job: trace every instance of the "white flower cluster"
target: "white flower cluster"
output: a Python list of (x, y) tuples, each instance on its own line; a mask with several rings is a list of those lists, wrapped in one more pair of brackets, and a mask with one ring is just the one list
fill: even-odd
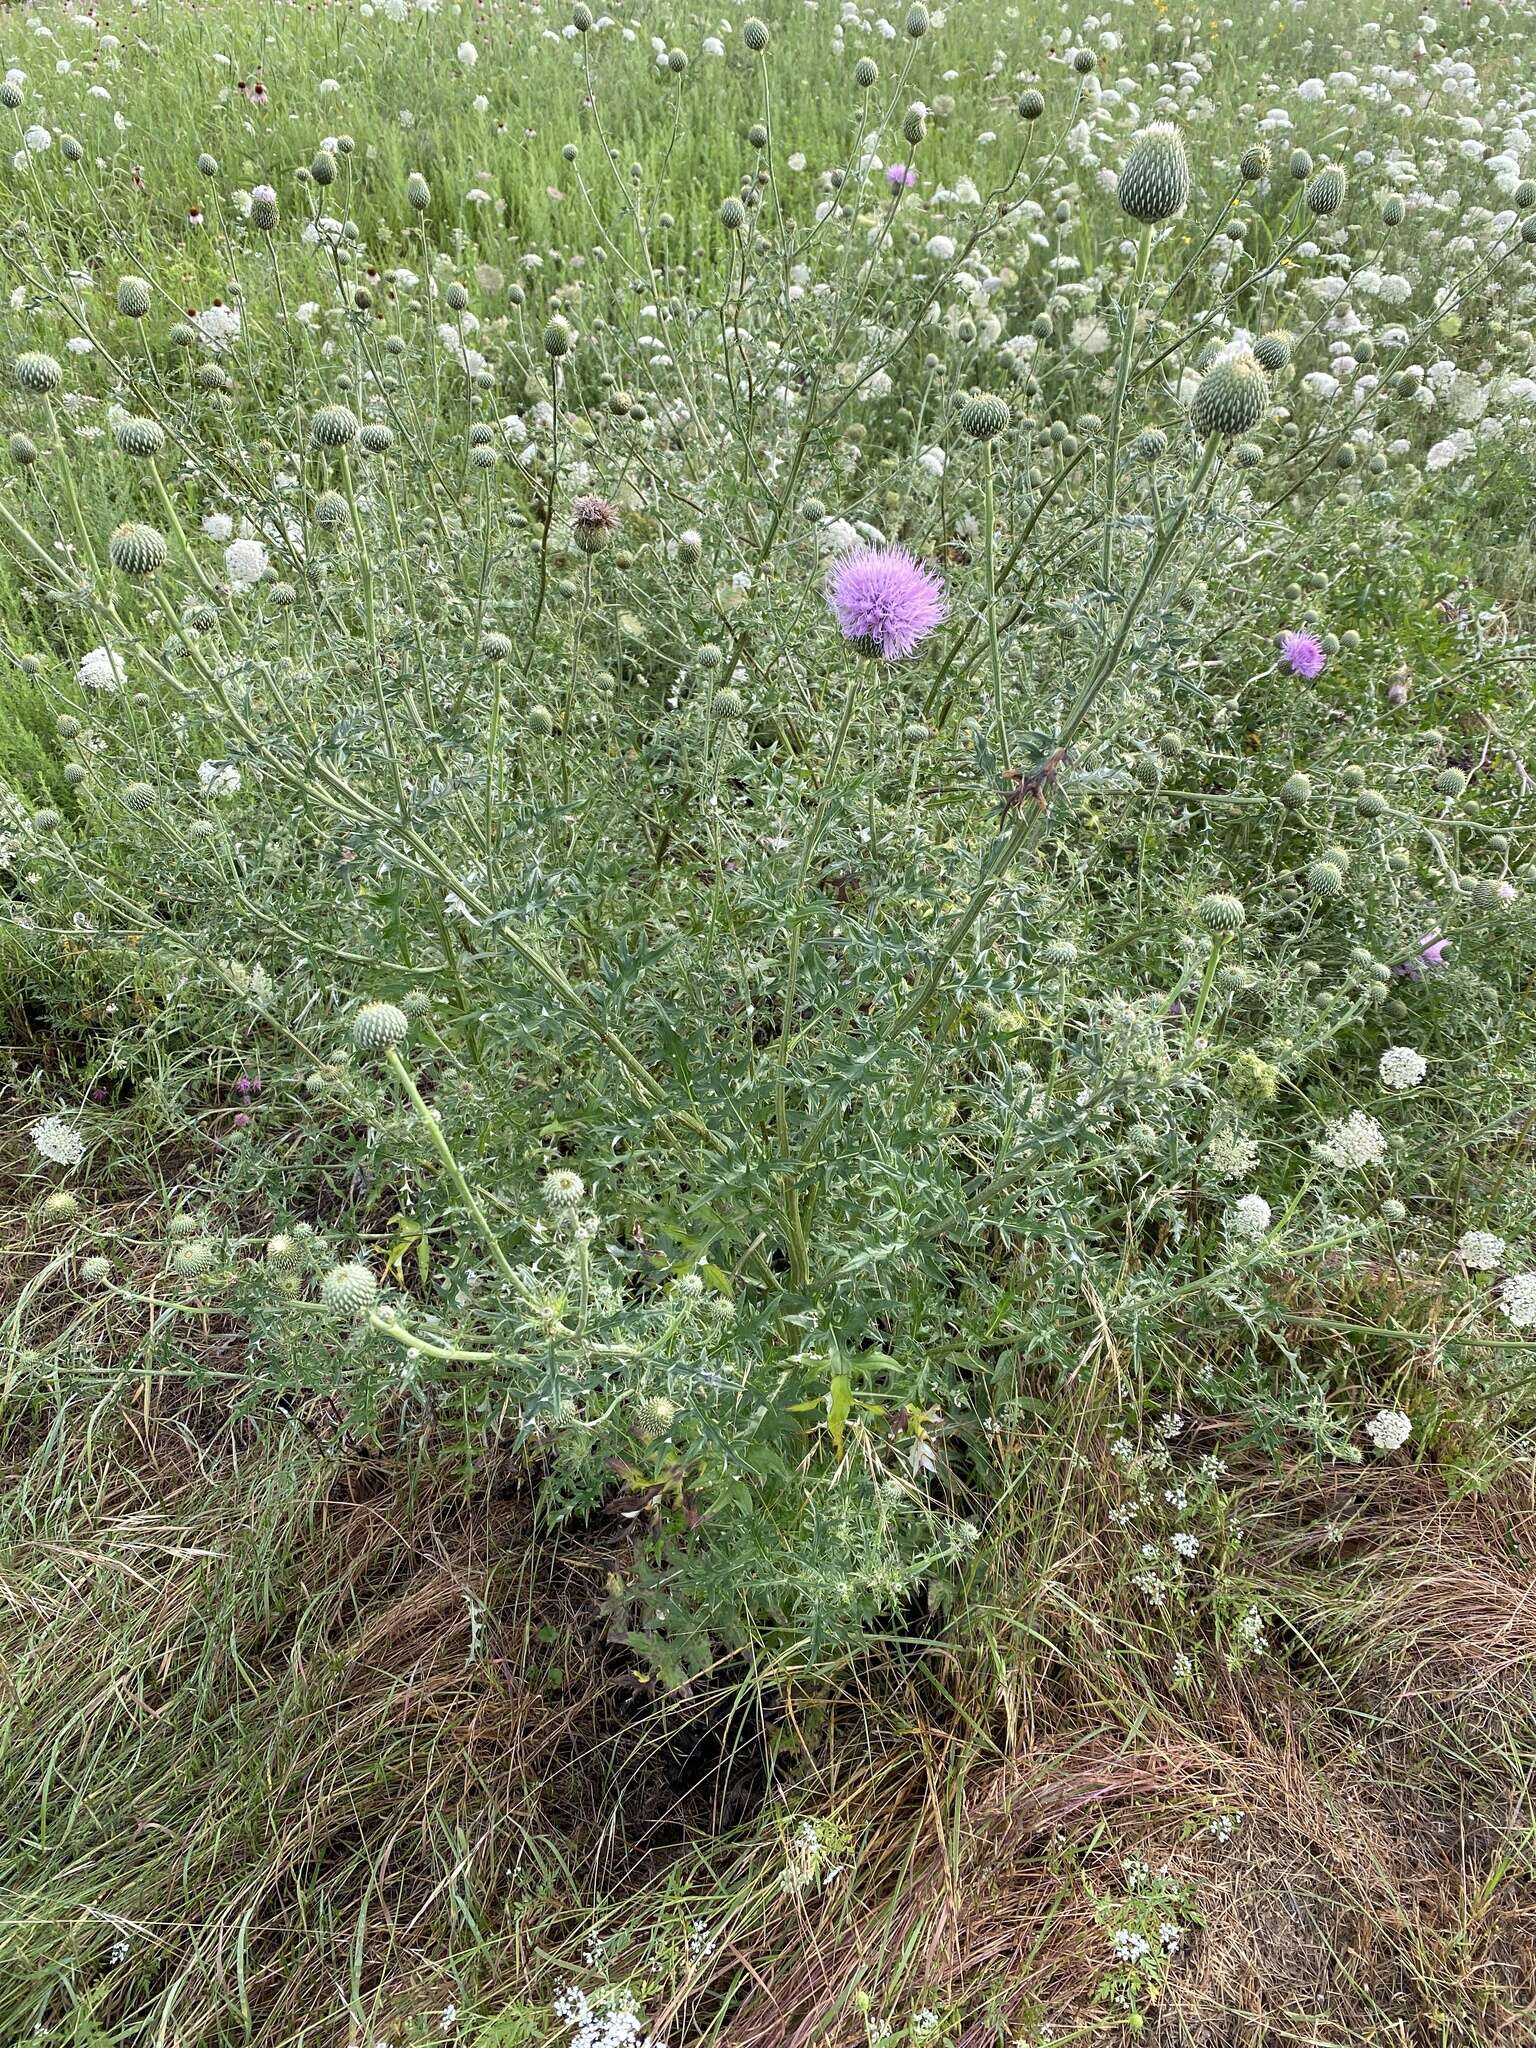
[(1464, 1265), (1472, 1271), (1493, 1271), (1502, 1265), (1507, 1248), (1505, 1239), (1493, 1232), (1469, 1228), (1458, 1241), (1457, 1252)]
[(554, 1996), (553, 2009), (557, 2022), (572, 2030), (568, 2048), (666, 2048), (660, 2038), (644, 2033), (644, 2022), (624, 1990), (601, 1992), (594, 1998), (576, 1985), (566, 1985)]
[(1398, 1093), (1421, 1084), (1427, 1072), (1427, 1062), (1417, 1051), (1405, 1046), (1393, 1046), (1382, 1053), (1378, 1065), (1378, 1072), (1383, 1086)]
[(1502, 1312), (1514, 1328), (1519, 1330), (1536, 1329), (1536, 1271), (1514, 1274), (1504, 1281), (1500, 1291), (1499, 1304)]
[(84, 1142), (75, 1126), (58, 1115), (50, 1114), (38, 1119), (30, 1126), (29, 1134), (36, 1149), (44, 1158), (57, 1165), (67, 1168), (77, 1168), (83, 1161), (85, 1154)]
[(1262, 1237), (1270, 1226), (1272, 1212), (1269, 1204), (1261, 1195), (1249, 1194), (1239, 1199), (1229, 1214), (1229, 1230), (1235, 1238), (1251, 1241)]
[(1386, 1157), (1387, 1146), (1385, 1134), (1377, 1120), (1356, 1109), (1347, 1118), (1330, 1123), (1323, 1139), (1315, 1145), (1316, 1155), (1326, 1163), (1345, 1170), (1359, 1170), (1382, 1161)]
[(1406, 1414), (1395, 1410), (1381, 1409), (1365, 1425), (1365, 1433), (1372, 1445), (1381, 1452), (1388, 1453), (1398, 1450), (1407, 1442), (1412, 1432), (1412, 1421)]

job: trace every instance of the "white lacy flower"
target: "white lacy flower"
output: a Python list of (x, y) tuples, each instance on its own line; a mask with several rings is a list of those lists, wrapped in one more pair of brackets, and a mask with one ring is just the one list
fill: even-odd
[(1393, 1046), (1382, 1053), (1378, 1065), (1379, 1076), (1385, 1087), (1396, 1092), (1404, 1091), (1420, 1084), (1427, 1074), (1427, 1062), (1418, 1052), (1405, 1046)]
[(1365, 1433), (1374, 1447), (1383, 1452), (1394, 1452), (1407, 1442), (1412, 1432), (1411, 1418), (1399, 1411), (1382, 1409), (1365, 1424)]
[(1536, 1271), (1511, 1275), (1500, 1288), (1499, 1307), (1514, 1328), (1522, 1330), (1536, 1328)]
[(1470, 1229), (1463, 1234), (1458, 1243), (1457, 1252), (1464, 1265), (1475, 1271), (1495, 1271), (1503, 1262), (1507, 1246), (1505, 1239), (1489, 1231)]
[(259, 582), (270, 564), (266, 547), (256, 539), (234, 539), (225, 550), (224, 557), (226, 572), (230, 582), (237, 590), (247, 588)]
[(1356, 1170), (1379, 1162), (1385, 1158), (1387, 1149), (1385, 1134), (1375, 1119), (1357, 1110), (1328, 1126), (1325, 1137), (1314, 1146), (1317, 1156), (1329, 1164), (1345, 1169)]
[(114, 690), (126, 682), (126, 670), (121, 656), (113, 650), (101, 645), (83, 656), (77, 667), (77, 680), (83, 687), (102, 690)]
[(1230, 1227), (1234, 1236), (1250, 1240), (1259, 1238), (1268, 1230), (1272, 1217), (1271, 1205), (1259, 1194), (1249, 1194), (1239, 1199), (1230, 1212)]
[(36, 1149), (44, 1158), (57, 1165), (68, 1168), (78, 1167), (83, 1162), (85, 1151), (84, 1143), (77, 1129), (58, 1115), (49, 1114), (35, 1121), (29, 1128), (29, 1134)]
[(240, 770), (231, 763), (205, 760), (200, 763), (198, 773), (199, 785), (205, 795), (216, 798), (229, 797), (238, 794), (241, 784)]

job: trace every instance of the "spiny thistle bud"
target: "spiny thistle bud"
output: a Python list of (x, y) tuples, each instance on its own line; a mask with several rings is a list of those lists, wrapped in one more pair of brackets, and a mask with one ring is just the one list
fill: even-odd
[(204, 600), (193, 600), (184, 606), (181, 613), (181, 624), (184, 630), (201, 633), (215, 630), (219, 622), (219, 615), (216, 607)]
[(590, 32), (594, 25), (595, 19), (589, 7), (584, 4), (584, 0), (578, 0), (572, 10), (571, 23), (578, 33), (584, 35)]
[(29, 392), (46, 395), (57, 391), (63, 383), (63, 369), (56, 359), (42, 352), (28, 351), (16, 357), (13, 367), (14, 378), (19, 387)]
[(311, 178), (316, 185), (325, 187), (334, 183), (338, 174), (336, 159), (330, 151), (322, 148), (317, 150), (309, 168)]
[(377, 1051), (396, 1046), (404, 1042), (409, 1033), (409, 1021), (403, 1010), (388, 1002), (377, 1001), (364, 1004), (354, 1013), (351, 1023), (351, 1035), (354, 1046), (361, 1051)]
[(294, 584), (278, 580), (270, 587), (270, 599), (272, 604), (279, 609), (287, 609), (296, 604), (298, 594)]
[(80, 1270), (82, 1280), (89, 1285), (96, 1286), (104, 1284), (111, 1276), (111, 1262), (109, 1258), (98, 1254), (87, 1258), (82, 1262)]
[(1178, 130), (1170, 123), (1155, 123), (1139, 131), (1132, 139), (1115, 191), (1123, 213), (1143, 224), (1157, 224), (1177, 217), (1187, 207), (1191, 190), (1191, 177), (1183, 140)]
[(1299, 183), (1305, 180), (1311, 175), (1313, 167), (1313, 159), (1306, 150), (1298, 148), (1291, 154), (1288, 167), (1291, 178)]
[(122, 799), (126, 808), (132, 812), (143, 814), (154, 808), (155, 794), (152, 785), (141, 781), (127, 783), (122, 792)]
[(1452, 799), (1460, 797), (1467, 788), (1468, 778), (1462, 770), (1454, 767), (1447, 767), (1435, 775), (1432, 786), (1437, 794)]
[(322, 530), (334, 531), (344, 527), (349, 519), (347, 499), (336, 491), (328, 490), (320, 493), (316, 498), (313, 511), (314, 524)]
[(543, 738), (551, 736), (554, 731), (554, 719), (550, 710), (545, 706), (536, 704), (530, 707), (526, 717), (526, 725), (528, 730), (534, 737)]
[(167, 541), (158, 530), (144, 523), (129, 521), (119, 525), (109, 537), (108, 552), (113, 566), (124, 575), (136, 577), (152, 574), (163, 566), (168, 556)]
[(1093, 75), (1097, 69), (1097, 59), (1092, 51), (1080, 48), (1074, 51), (1072, 58), (1072, 69), (1078, 77), (1087, 77)]
[(388, 452), (393, 447), (394, 433), (390, 427), (381, 423), (371, 423), (360, 426), (358, 433), (358, 447), (365, 454), (380, 455)]
[(59, 737), (69, 740), (78, 737), (81, 727), (79, 720), (70, 714), (62, 714), (55, 721), (55, 730)]
[(29, 436), (18, 431), (9, 436), (7, 446), (12, 460), (19, 467), (28, 468), (38, 461), (38, 449)]
[(78, 1200), (66, 1190), (59, 1189), (52, 1192), (46, 1197), (42, 1205), (42, 1213), (45, 1219), (51, 1222), (67, 1222), (73, 1220), (79, 1212)]
[(55, 810), (46, 806), (40, 808), (32, 814), (32, 823), (35, 830), (41, 833), (50, 833), (59, 829), (62, 823), (61, 815)]
[(198, 338), (196, 329), (183, 320), (173, 324), (168, 331), (167, 339), (172, 346), (183, 349), (188, 349), (195, 346)]
[(914, 103), (907, 111), (903, 119), (902, 132), (905, 141), (915, 146), (923, 141), (927, 132), (926, 111), (921, 104)]
[(149, 458), (160, 452), (165, 443), (165, 433), (159, 422), (151, 418), (130, 417), (119, 421), (115, 430), (116, 443), (121, 452), (134, 457)]
[(194, 1239), (177, 1247), (171, 1259), (172, 1270), (178, 1275), (185, 1278), (195, 1278), (203, 1276), (212, 1270), (216, 1262), (215, 1247), (207, 1239)]
[(1347, 186), (1345, 171), (1337, 166), (1326, 166), (1312, 177), (1306, 186), (1305, 202), (1310, 212), (1316, 217), (1325, 217), (1338, 211), (1345, 199)]
[(1275, 331), (1259, 337), (1253, 344), (1253, 354), (1265, 372), (1274, 373), (1285, 368), (1291, 360), (1292, 345), (1290, 336), (1282, 331)]
[(500, 460), (499, 452), (492, 446), (481, 444), (472, 446), (469, 451), (470, 466), (479, 471), (488, 471), (497, 467)]
[(510, 638), (501, 632), (492, 630), (484, 633), (481, 640), (481, 654), (487, 661), (500, 662), (509, 659), (513, 652), (513, 644)]
[(59, 137), (60, 154), (67, 163), (77, 164), (84, 160), (85, 152), (84, 145), (72, 134), (64, 133)]
[(576, 499), (572, 506), (572, 532), (577, 547), (586, 554), (595, 554), (606, 547), (619, 526), (619, 514), (610, 501), (600, 495), (586, 495)]
[(310, 420), (310, 436), (312, 444), (318, 448), (336, 449), (348, 446), (358, 435), (359, 423), (354, 413), (344, 405), (337, 404), (324, 406), (316, 411)]
[(1239, 165), (1240, 176), (1247, 182), (1256, 182), (1268, 175), (1272, 162), (1271, 151), (1266, 144), (1261, 143), (1250, 146), (1242, 155)]
[(15, 79), (7, 77), (0, 80), (0, 108), (11, 111), (18, 109), (23, 103), (24, 94), (20, 85)]
[(125, 317), (136, 320), (145, 317), (149, 313), (151, 302), (151, 291), (146, 281), (136, 276), (123, 276), (116, 286), (116, 304), (118, 312)]
[(1079, 948), (1070, 939), (1056, 938), (1043, 945), (1039, 956), (1041, 965), (1049, 970), (1062, 971), (1074, 965), (1079, 957)]
[(1191, 425), (1201, 438), (1247, 435), (1262, 422), (1270, 406), (1268, 379), (1250, 347), (1235, 344), (1222, 352), (1202, 377), (1190, 408)]
[(291, 1266), (296, 1263), (299, 1255), (298, 1247), (293, 1237), (285, 1233), (276, 1233), (269, 1239), (265, 1248), (265, 1256), (268, 1263), (279, 1268)]
[(88, 778), (88, 772), (82, 763), (72, 762), (65, 765), (62, 774), (65, 785), (70, 788), (80, 788)]
[(1310, 776), (1298, 770), (1290, 776), (1282, 786), (1279, 795), (1280, 802), (1288, 809), (1301, 809), (1311, 800), (1312, 788)]
[(745, 207), (740, 199), (733, 196), (723, 201), (720, 207), (718, 216), (722, 226), (731, 232), (739, 232), (745, 225), (747, 216)]
[(1138, 755), (1133, 762), (1131, 771), (1134, 779), (1141, 788), (1154, 794), (1160, 789), (1162, 780), (1162, 768), (1156, 757), (1150, 754), (1144, 753)]
[(557, 1213), (567, 1213), (576, 1209), (585, 1198), (586, 1190), (581, 1176), (572, 1169), (556, 1168), (544, 1177), (541, 1193), (547, 1206)]
[(1212, 892), (1202, 897), (1197, 906), (1197, 918), (1206, 930), (1218, 935), (1229, 935), (1243, 928), (1246, 921), (1246, 912), (1242, 901), (1233, 894), (1222, 892)]
[(218, 362), (205, 362), (197, 365), (194, 373), (194, 382), (200, 389), (210, 392), (222, 392), (226, 387), (228, 381), (224, 370)]
[(742, 718), (745, 711), (745, 701), (741, 693), (732, 687), (718, 689), (714, 694), (711, 707), (714, 716), (720, 721), (729, 722)]
[(1138, 433), (1130, 445), (1130, 452), (1135, 459), (1149, 464), (1161, 459), (1167, 453), (1168, 435), (1160, 428), (1147, 428)]
[(695, 657), (696, 664), (701, 671), (710, 672), (717, 670), (724, 665), (724, 654), (719, 645), (713, 642), (704, 642), (697, 650)]
[(759, 18), (750, 16), (743, 24), (742, 36), (745, 47), (754, 54), (760, 54), (768, 49), (770, 37), (768, 26)]
[(676, 543), (676, 557), (679, 562), (689, 566), (695, 565), (702, 559), (703, 547), (702, 537), (693, 529), (687, 529), (678, 536)]
[(327, 1310), (340, 1317), (360, 1318), (378, 1297), (378, 1279), (368, 1267), (358, 1262), (349, 1262), (332, 1267), (322, 1279), (320, 1290), (322, 1303)]
[(219, 164), (217, 159), (209, 153), (203, 152), (196, 158), (196, 168), (200, 175), (207, 179), (211, 179), (217, 176), (219, 171)]
[(1239, 469), (1250, 470), (1261, 467), (1265, 459), (1263, 445), (1252, 441), (1245, 441), (1237, 444), (1232, 451), (1233, 462)]
[(411, 208), (418, 212), (425, 212), (431, 203), (431, 190), (427, 180), (419, 171), (412, 171), (406, 180), (406, 199)]
[(632, 1418), (633, 1433), (640, 1443), (649, 1444), (665, 1436), (672, 1427), (676, 1413), (674, 1404), (664, 1396), (656, 1396), (642, 1401), (635, 1406)]
[(1314, 895), (1325, 898), (1336, 898), (1342, 894), (1345, 886), (1345, 873), (1338, 864), (1329, 859), (1318, 859), (1307, 866), (1304, 877), (1307, 890)]
[(1394, 194), (1387, 197), (1382, 203), (1380, 217), (1383, 225), (1389, 228), (1394, 228), (1401, 225), (1406, 215), (1405, 201), (1399, 196)]
[(1043, 94), (1036, 88), (1028, 88), (1020, 96), (1017, 103), (1018, 114), (1024, 121), (1032, 123), (1041, 118), (1045, 110), (1045, 102)]
[(930, 17), (928, 9), (919, 2), (910, 7), (905, 19), (904, 28), (908, 38), (915, 41), (926, 35), (930, 26)]
[(1011, 423), (1011, 412), (1007, 401), (995, 395), (983, 394), (971, 398), (960, 407), (958, 418), (963, 432), (972, 439), (982, 442), (989, 442), (1005, 432)]
[(279, 219), (279, 207), (275, 189), (267, 185), (259, 185), (252, 189), (249, 217), (252, 226), (260, 231), (270, 233), (276, 229)]
[(1384, 816), (1389, 808), (1386, 797), (1380, 792), (1365, 788), (1359, 794), (1356, 801), (1357, 812), (1363, 819), (1374, 820)]
[(544, 351), (552, 360), (562, 358), (571, 353), (575, 339), (574, 330), (564, 318), (556, 316), (548, 322), (543, 332), (542, 343)]
[(853, 76), (854, 84), (861, 90), (869, 90), (877, 83), (879, 75), (878, 65), (870, 58), (861, 58), (855, 66)]

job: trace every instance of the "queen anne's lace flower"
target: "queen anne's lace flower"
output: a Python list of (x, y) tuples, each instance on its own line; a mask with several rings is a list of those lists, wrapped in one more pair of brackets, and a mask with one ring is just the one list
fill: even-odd
[(1270, 1204), (1259, 1194), (1248, 1194), (1239, 1199), (1231, 1211), (1230, 1224), (1233, 1235), (1239, 1238), (1250, 1240), (1262, 1237), (1269, 1227), (1272, 1215)]
[(62, 1117), (50, 1113), (30, 1125), (29, 1134), (36, 1149), (44, 1158), (57, 1165), (68, 1168), (78, 1167), (82, 1163), (85, 1153), (84, 1143), (77, 1129)]
[(1499, 1304), (1502, 1311), (1513, 1327), (1520, 1330), (1536, 1328), (1536, 1271), (1512, 1275), (1505, 1280), (1500, 1291)]
[(1427, 1062), (1417, 1051), (1405, 1046), (1393, 1046), (1382, 1053), (1378, 1065), (1378, 1072), (1383, 1085), (1390, 1090), (1401, 1092), (1416, 1086), (1423, 1081), (1427, 1072)]
[(1395, 1451), (1408, 1441), (1412, 1431), (1411, 1419), (1400, 1411), (1381, 1409), (1365, 1424), (1365, 1433), (1374, 1447), (1383, 1452)]
[(1506, 1240), (1492, 1232), (1473, 1229), (1464, 1233), (1458, 1243), (1457, 1252), (1464, 1265), (1475, 1271), (1493, 1271), (1503, 1263), (1506, 1250)]
[(1387, 1148), (1385, 1134), (1375, 1119), (1356, 1109), (1347, 1118), (1330, 1123), (1324, 1138), (1315, 1145), (1316, 1154), (1326, 1163), (1347, 1170), (1358, 1170), (1383, 1161)]

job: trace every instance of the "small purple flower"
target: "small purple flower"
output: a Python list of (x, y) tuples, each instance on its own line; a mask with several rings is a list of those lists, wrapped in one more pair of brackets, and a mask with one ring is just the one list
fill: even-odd
[(842, 556), (834, 565), (827, 580), (827, 601), (838, 618), (843, 637), (890, 661), (909, 657), (948, 615), (942, 579), (903, 548), (859, 546)]
[(1280, 636), (1281, 656), (1293, 674), (1309, 679), (1317, 677), (1324, 669), (1327, 657), (1321, 642), (1315, 635), (1305, 632), (1285, 631)]
[(250, 1116), (244, 1112), (238, 1112), (232, 1120), (235, 1130), (243, 1130), (249, 1127), (251, 1120)]
[(886, 169), (885, 174), (887, 182), (893, 191), (914, 188), (917, 182), (917, 175), (914, 168), (905, 164), (891, 164)]
[(1416, 980), (1445, 964), (1445, 954), (1451, 941), (1439, 935), (1427, 934), (1420, 941), (1420, 951), (1415, 957), (1398, 965), (1394, 971), (1398, 974)]
[(256, 1094), (261, 1091), (262, 1084), (259, 1078), (241, 1075), (235, 1083), (235, 1091), (242, 1096), (248, 1096)]

